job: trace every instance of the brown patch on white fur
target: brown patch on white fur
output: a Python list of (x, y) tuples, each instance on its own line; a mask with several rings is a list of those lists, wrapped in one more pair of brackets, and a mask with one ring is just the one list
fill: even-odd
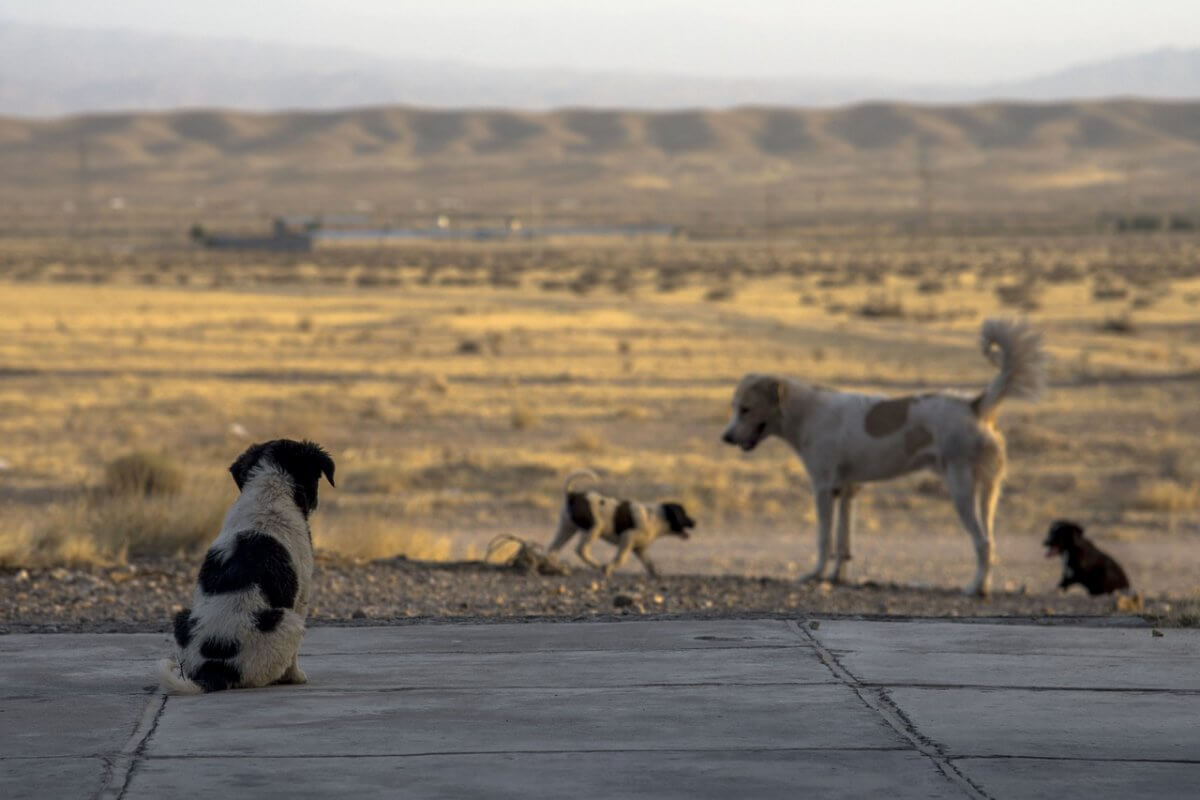
[(913, 397), (904, 397), (878, 402), (868, 411), (864, 419), (864, 426), (867, 433), (876, 438), (882, 438), (890, 435), (902, 429), (907, 422), (909, 406), (917, 399)]
[(1005, 398), (1034, 398), (1044, 383), (1045, 360), (1039, 333), (1024, 323), (990, 319), (983, 324), (980, 335), (985, 355), (999, 370), (985, 390), (973, 402), (945, 392), (882, 400), (875, 396), (815, 388), (806, 382), (758, 374), (745, 375), (734, 393), (731, 419), (721, 438), (747, 452), (771, 436), (783, 438), (797, 452), (810, 478), (817, 514), (817, 557), (815, 567), (800, 580), (822, 577), (827, 563), (835, 519), (838, 537), (832, 579), (839, 580), (843, 563), (850, 557), (853, 485), (884, 480), (929, 467), (942, 476), (959, 520), (975, 546), (976, 574), (965, 590), (972, 595), (988, 593), (994, 552), (994, 516), (1006, 469), (1004, 439), (994, 426), (996, 406)]

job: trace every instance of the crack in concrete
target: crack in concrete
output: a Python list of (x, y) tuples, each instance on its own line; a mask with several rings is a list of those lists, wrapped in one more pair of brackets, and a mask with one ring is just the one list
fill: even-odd
[(833, 652), (827, 648), (807, 629), (794, 620), (790, 620), (787, 625), (803, 640), (810, 644), (821, 661), (839, 681), (853, 691), (859, 699), (901, 737), (909, 742), (912, 748), (929, 759), (937, 771), (969, 797), (978, 800), (995, 800), (967, 777), (942, 750), (939, 744), (921, 733), (914, 723), (892, 699), (885, 688), (863, 684), (857, 677), (843, 666)]
[(963, 689), (983, 691), (1019, 691), (1037, 693), (1059, 692), (1070, 693), (1148, 694), (1175, 696), (1191, 696), (1200, 695), (1200, 689), (1178, 689), (1135, 687), (1100, 687), (1054, 686), (1005, 685), (995, 684), (965, 684), (906, 682), (864, 682), (859, 683), (865, 687), (882, 689), (911, 688), (926, 690), (958, 690)]
[(113, 760), (104, 782), (95, 796), (95, 800), (121, 800), (126, 794), (131, 779), (151, 737), (157, 728), (167, 702), (167, 695), (156, 692), (150, 694), (138, 723), (128, 740)]
[(423, 751), (392, 753), (348, 754), (327, 753), (319, 754), (266, 754), (226, 753), (162, 754), (144, 757), (143, 761), (180, 761), (214, 759), (219, 760), (234, 760), (250, 758), (257, 760), (374, 759), (414, 758), (458, 756), (555, 755), (589, 755), (654, 753), (665, 754), (712, 753), (737, 753), (742, 754), (765, 753), (858, 753), (907, 752), (912, 748), (905, 746), (858, 747), (831, 747), (814, 746), (810, 747), (740, 747), (640, 748), (536, 749)]

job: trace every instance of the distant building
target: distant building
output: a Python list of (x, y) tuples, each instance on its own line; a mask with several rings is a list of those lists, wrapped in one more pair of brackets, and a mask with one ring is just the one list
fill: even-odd
[(284, 219), (275, 219), (273, 223), (272, 234), (268, 236), (245, 236), (214, 234), (203, 234), (196, 237), (204, 246), (212, 249), (233, 250), (249, 250), (283, 252), (308, 252), (312, 250), (313, 243), (312, 234), (308, 230), (297, 231), (290, 228)]

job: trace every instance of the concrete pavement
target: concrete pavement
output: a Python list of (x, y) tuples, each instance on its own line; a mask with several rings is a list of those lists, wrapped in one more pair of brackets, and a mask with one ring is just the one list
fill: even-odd
[(700, 620), (318, 628), (310, 631), (301, 654), (310, 685), (164, 699), (153, 684), (153, 663), (170, 650), (166, 634), (14, 635), (0, 637), (0, 798), (373, 797), (676, 797), (680, 798), (911, 797), (1179, 797), (1200, 795), (1200, 630), (1169, 630), (1159, 639), (1144, 626), (999, 624), (978, 622), (822, 620)]

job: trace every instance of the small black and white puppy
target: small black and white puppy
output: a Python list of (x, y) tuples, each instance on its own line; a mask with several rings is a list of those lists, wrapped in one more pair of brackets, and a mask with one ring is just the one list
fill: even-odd
[(334, 486), (334, 461), (321, 447), (311, 442), (280, 439), (250, 446), (229, 468), (240, 494), (227, 513), (221, 531), (207, 553), (199, 572), (192, 608), (181, 611), (174, 620), (174, 634), (178, 647), (177, 659), (160, 662), (160, 679), (165, 690), (183, 695), (237, 688), (261, 687), (275, 683), (303, 684), (308, 680), (296, 661), (304, 632), (313, 572), (313, 551), (308, 516), (317, 506), (317, 489), (321, 474)]
[[(680, 503), (670, 502), (649, 506), (631, 501), (612, 498), (595, 491), (582, 492), (570, 490), (573, 480), (583, 477), (599, 480), (590, 470), (580, 470), (569, 474), (564, 485), (564, 502), (555, 536), (548, 548), (548, 553), (554, 553), (567, 543), (577, 532), (583, 532), (575, 551), (586, 564), (601, 570), (608, 576), (623, 565), (632, 551), (652, 577), (658, 574), (646, 551), (650, 544), (661, 535), (668, 534), (689, 539), (688, 529), (697, 525)], [(589, 548), (599, 538), (618, 546), (617, 554), (610, 563), (602, 565), (592, 558)]]
[(1067, 520), (1056, 520), (1051, 526), (1043, 544), (1047, 548), (1046, 558), (1061, 557), (1063, 562), (1063, 576), (1057, 587), (1064, 590), (1075, 583), (1079, 583), (1092, 595), (1106, 594), (1129, 588), (1129, 582), (1123, 569), (1112, 557), (1102, 551), (1086, 538), (1082, 526)]

